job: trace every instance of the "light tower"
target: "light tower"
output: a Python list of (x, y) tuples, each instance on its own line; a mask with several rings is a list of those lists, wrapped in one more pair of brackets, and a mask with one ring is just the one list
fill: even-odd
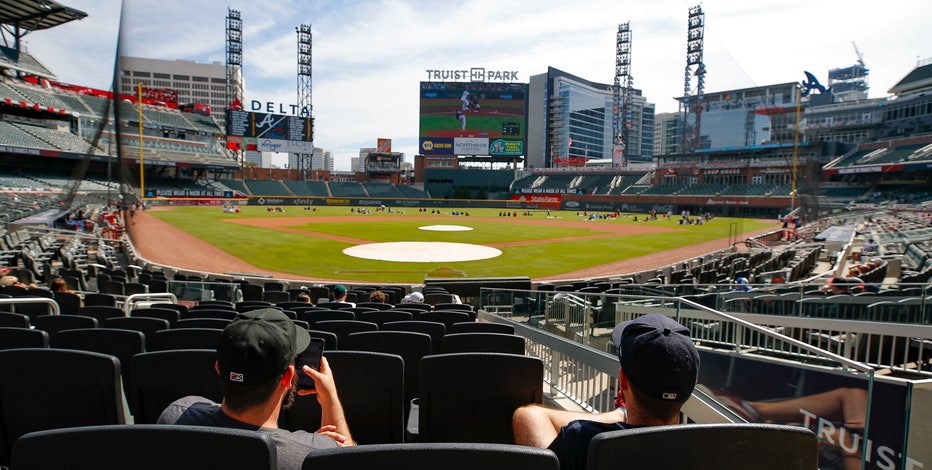
[[(312, 118), (312, 39), (311, 26), (306, 24), (302, 24), (296, 29), (297, 35), (297, 98), (298, 108), (301, 113), (307, 110), (307, 115), (302, 117)], [(309, 154), (296, 154), (296, 161), (299, 173), (305, 169), (304, 179), (310, 179), (313, 152)]]
[[(242, 23), (240, 11), (228, 8), (228, 14), (226, 20), (226, 87), (228, 108), (233, 108), (237, 104), (241, 107), (244, 100), (244, 93), (242, 77), (242, 53), (243, 49), (242, 42)], [(236, 158), (242, 166), (244, 159), (244, 153), (242, 149), (235, 150)]]
[(630, 99), (632, 94), (633, 80), (630, 74), (631, 54), (631, 39), (630, 22), (618, 25), (618, 31), (616, 35), (616, 48), (615, 71), (613, 90), (613, 113), (612, 117), (613, 135), (612, 166), (626, 166), (627, 160), (625, 152), (626, 146), (629, 142), (629, 134), (631, 127), (631, 120)]
[[(703, 60), (704, 40), (704, 14), (700, 6), (689, 8), (687, 52), (687, 62), (684, 75), (684, 93), (680, 105), (680, 113), (682, 117), (682, 136), (681, 153), (690, 153), (701, 147), (700, 134), (704, 94), (704, 76), (706, 72)], [(691, 77), (694, 73), (697, 79), (697, 83), (695, 95), (691, 97)], [(695, 66), (695, 73), (691, 70)]]

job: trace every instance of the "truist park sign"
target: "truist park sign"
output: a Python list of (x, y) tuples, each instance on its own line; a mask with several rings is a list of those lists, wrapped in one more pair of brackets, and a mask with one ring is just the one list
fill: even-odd
[(469, 69), (459, 69), (439, 70), (427, 69), (428, 81), (461, 81), (482, 82), (490, 82), (494, 81), (501, 82), (518, 82), (518, 71), (512, 71), (489, 70), (479, 67), (473, 67)]

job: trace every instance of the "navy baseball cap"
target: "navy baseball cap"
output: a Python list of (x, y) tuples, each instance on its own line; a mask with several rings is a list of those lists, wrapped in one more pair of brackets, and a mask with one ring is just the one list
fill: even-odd
[(697, 383), (699, 363), (698, 351), (689, 335), (688, 329), (665, 315), (657, 314), (647, 314), (636, 319), (618, 324), (613, 331), (611, 337), (619, 357), (621, 367), (631, 383), (650, 396), (661, 400), (682, 401), (689, 397)]
[(296, 355), (306, 349), (310, 343), (310, 336), (305, 329), (297, 327), (294, 322), (281, 311), (271, 308), (263, 308), (238, 314), (222, 332), (217, 349), (219, 369), (222, 379), (228, 382), (252, 384), (264, 382), (280, 376), (293, 361)]

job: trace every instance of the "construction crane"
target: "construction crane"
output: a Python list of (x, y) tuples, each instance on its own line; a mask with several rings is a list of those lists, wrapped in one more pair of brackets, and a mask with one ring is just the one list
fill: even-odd
[(852, 41), (852, 44), (854, 48), (856, 54), (858, 58), (858, 64), (864, 68), (865, 64), (863, 60), (863, 54), (859, 51), (858, 47), (854, 41)]

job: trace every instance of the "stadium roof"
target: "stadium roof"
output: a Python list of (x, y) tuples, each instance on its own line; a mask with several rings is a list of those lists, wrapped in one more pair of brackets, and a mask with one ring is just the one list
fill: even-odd
[(87, 16), (87, 13), (50, 0), (0, 0), (0, 23), (17, 27), (21, 30), (33, 31), (51, 28), (75, 20), (80, 20)]

